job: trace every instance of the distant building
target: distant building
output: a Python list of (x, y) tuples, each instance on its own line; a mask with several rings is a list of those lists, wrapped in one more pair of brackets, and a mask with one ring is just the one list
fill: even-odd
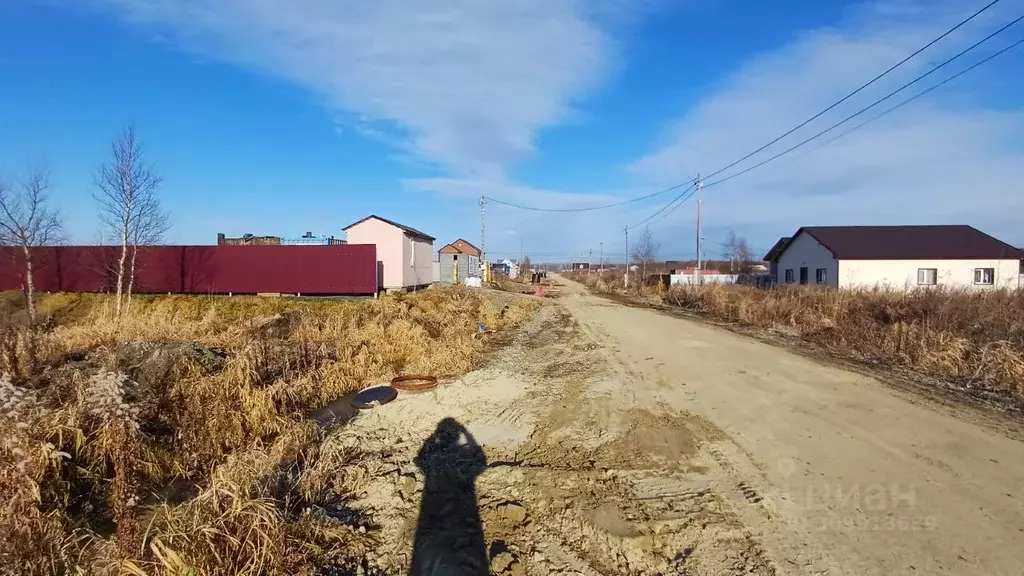
[(470, 242), (461, 238), (459, 238), (453, 242), (442, 247), (439, 251), (439, 253), (455, 253), (472, 255), (477, 257), (481, 257), (481, 250)]
[(240, 237), (231, 238), (227, 237), (222, 233), (217, 233), (217, 245), (281, 245), (281, 237), (273, 236), (258, 236), (251, 234), (245, 234)]
[(573, 262), (570, 267), (571, 270), (590, 270), (590, 264), (586, 262)]
[[(679, 275), (695, 275), (695, 267), (689, 267), (687, 268), (682, 268), (671, 271), (672, 274)], [(719, 275), (723, 273), (717, 269), (706, 268), (702, 268), (700, 271), (701, 276), (710, 275)]]
[(339, 245), (346, 244), (346, 241), (332, 236), (317, 236), (310, 232), (306, 232), (301, 238), (281, 238), (281, 244), (288, 245)]
[(342, 229), (348, 233), (348, 244), (375, 244), (378, 261), (380, 287), (384, 289), (411, 288), (430, 284), (433, 279), (433, 242), (435, 238), (416, 229), (375, 215), (370, 215)]
[(511, 278), (517, 278), (519, 275), (519, 267), (518, 263), (510, 259), (506, 258), (501, 261), (501, 262), (505, 267), (507, 271), (507, 275)]
[(970, 226), (960, 225), (928, 225), (924, 226), (843, 226), (801, 227), (792, 237), (780, 239), (764, 259), (770, 262), (773, 276), (779, 284), (813, 284), (845, 288), (864, 288), (885, 287), (898, 289), (937, 286), (982, 289), (1018, 289), (1020, 265), (1024, 255), (1020, 250)]
[(440, 282), (462, 284), (468, 277), (480, 277), (480, 260), (481, 250), (471, 243), (461, 238), (444, 246), (438, 252), (438, 271), (436, 280)]

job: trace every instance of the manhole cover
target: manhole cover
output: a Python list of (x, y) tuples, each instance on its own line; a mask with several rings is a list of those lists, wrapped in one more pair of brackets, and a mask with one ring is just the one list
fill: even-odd
[(351, 402), (352, 406), (361, 409), (367, 409), (372, 408), (378, 405), (385, 404), (393, 400), (397, 397), (398, 391), (392, 386), (385, 385), (369, 388), (361, 391), (354, 396)]

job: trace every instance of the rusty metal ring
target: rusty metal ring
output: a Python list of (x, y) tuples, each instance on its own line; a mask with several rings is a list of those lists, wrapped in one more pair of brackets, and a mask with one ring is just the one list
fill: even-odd
[(417, 391), (423, 391), (435, 388), (438, 383), (436, 377), (427, 375), (401, 375), (392, 379), (391, 384), (393, 387), (399, 390), (412, 392)]

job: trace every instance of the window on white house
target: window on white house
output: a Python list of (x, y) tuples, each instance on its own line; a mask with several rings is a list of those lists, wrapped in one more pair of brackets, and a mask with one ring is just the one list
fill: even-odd
[(937, 269), (931, 268), (919, 268), (917, 271), (917, 283), (920, 285), (937, 285)]
[(974, 284), (989, 285), (994, 284), (994, 268), (976, 268), (974, 271)]
[(785, 282), (790, 283), (794, 282), (794, 278), (795, 278), (793, 269), (786, 269), (785, 272)]
[(816, 284), (825, 284), (827, 277), (827, 272), (825, 268), (816, 268)]

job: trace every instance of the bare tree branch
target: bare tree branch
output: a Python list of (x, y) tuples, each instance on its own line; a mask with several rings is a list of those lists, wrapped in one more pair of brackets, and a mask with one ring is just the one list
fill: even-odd
[(733, 274), (737, 273), (744, 274), (749, 272), (753, 256), (746, 239), (737, 235), (734, 231), (730, 231), (723, 246), (723, 257), (730, 261), (730, 273)]
[(660, 245), (654, 240), (649, 228), (646, 225), (638, 240), (634, 246), (632, 255), (633, 261), (641, 266), (642, 271), (641, 282), (637, 285), (642, 285), (646, 278), (646, 273), (648, 266), (653, 265), (656, 260)]
[(36, 324), (36, 317), (33, 248), (57, 243), (63, 240), (63, 224), (58, 212), (51, 209), (48, 204), (50, 185), (49, 171), (44, 162), (30, 168), (26, 176), (19, 181), (15, 190), (0, 180), (0, 245), (21, 247), (21, 265), (24, 271), (22, 288), (25, 298), (30, 324)]
[(94, 195), (98, 205), (100, 221), (112, 236), (119, 242), (121, 249), (116, 268), (116, 313), (119, 317), (126, 300), (130, 306), (131, 293), (135, 276), (135, 266), (138, 247), (158, 242), (169, 227), (167, 216), (161, 208), (158, 192), (162, 180), (145, 160), (142, 146), (138, 138), (133, 124), (128, 124), (120, 136), (112, 142), (109, 160), (98, 168), (94, 180), (97, 191)]

